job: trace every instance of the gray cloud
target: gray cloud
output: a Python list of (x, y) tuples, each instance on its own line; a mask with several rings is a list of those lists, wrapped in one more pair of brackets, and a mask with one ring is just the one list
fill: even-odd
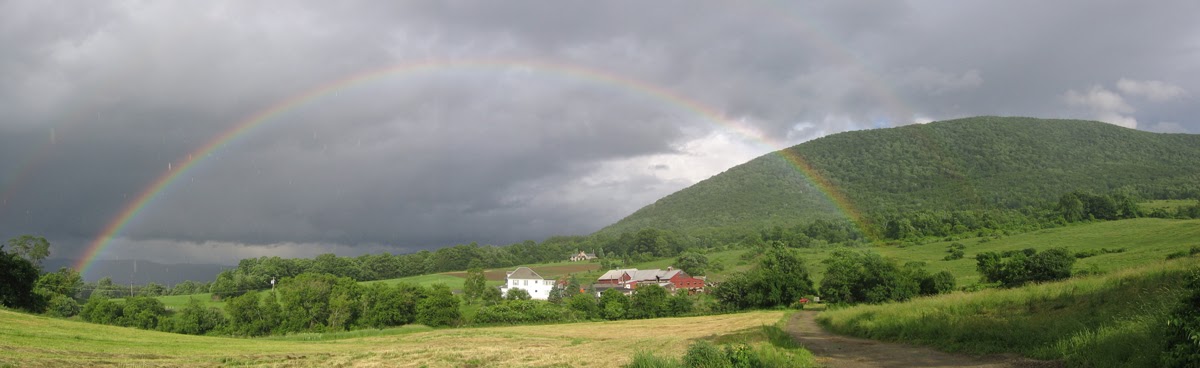
[[(459, 64), (386, 74), (296, 104), (213, 152), (159, 193), (122, 231), (104, 257), (151, 255), (160, 261), (227, 260), (265, 253), (307, 255), (326, 249), (343, 253), (424, 249), (472, 241), (499, 244), (560, 234), (587, 234), (660, 197), (777, 147), (761, 143), (793, 144), (836, 132), (982, 114), (1093, 118), (1160, 132), (1200, 132), (1194, 91), (1200, 90), (1200, 26), (1190, 18), (1200, 10), (1196, 2), (1005, 2), (1001, 3), (919, 2), (862, 3), (839, 1), (794, 3), (697, 1), (639, 2), (554, 1), (270, 2), (205, 1), (158, 3), (97, 2), (63, 5), (33, 1), (0, 2), (0, 223), (0, 235), (45, 234), (56, 244), (55, 256), (73, 257), (152, 182), (188, 155), (255, 114), (336, 81), (393, 66), (436, 61)], [(695, 109), (694, 104), (718, 112), (742, 127), (735, 130)]]

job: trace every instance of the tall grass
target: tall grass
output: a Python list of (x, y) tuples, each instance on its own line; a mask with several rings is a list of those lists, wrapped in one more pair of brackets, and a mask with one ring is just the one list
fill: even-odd
[(1164, 345), (1164, 318), (1184, 295), (1188, 272), (1198, 267), (1193, 259), (1154, 264), (1096, 277), (1081, 278), (1014, 289), (988, 290), (917, 299), (910, 302), (856, 307), (827, 311), (816, 317), (819, 322), (835, 332), (876, 339), (908, 342), (935, 346), (944, 350), (973, 353), (996, 353), (1011, 352), (1039, 359), (1065, 360), (1071, 366), (1106, 367), (1155, 367)]

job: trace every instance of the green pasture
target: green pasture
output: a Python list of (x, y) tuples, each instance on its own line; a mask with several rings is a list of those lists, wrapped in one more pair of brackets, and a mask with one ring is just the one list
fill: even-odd
[(1064, 281), (1007, 289), (991, 289), (968, 293), (961, 292), (917, 299), (908, 302), (860, 306), (825, 311), (818, 316), (818, 321), (835, 332), (874, 339), (929, 345), (945, 350), (978, 354), (995, 353), (1016, 353), (1032, 358), (1065, 361), (1068, 366), (1093, 367), (1155, 367), (1159, 365), (1158, 356), (1163, 349), (1167, 314), (1178, 306), (1186, 292), (1185, 284), (1189, 275), (1200, 271), (1200, 267), (1193, 258), (1170, 261), (1152, 261), (1137, 267), (1100, 276), (1078, 277)]

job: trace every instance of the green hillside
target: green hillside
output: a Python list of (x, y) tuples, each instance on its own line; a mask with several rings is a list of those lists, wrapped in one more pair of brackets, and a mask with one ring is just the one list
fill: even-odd
[(1192, 259), (1154, 263), (1098, 277), (1085, 277), (1012, 289), (993, 289), (970, 293), (958, 293), (915, 299), (910, 302), (859, 306), (823, 312), (817, 320), (837, 333), (870, 338), (933, 346), (943, 350), (978, 354), (999, 353), (1015, 353), (1039, 359), (1062, 360), (1070, 367), (1158, 367), (1163, 365), (1159, 359), (1167, 338), (1164, 328), (1168, 314), (1177, 308), (1187, 291), (1187, 278), (1200, 270)]
[(689, 230), (718, 227), (759, 228), (777, 224), (786, 225), (821, 218), (846, 217), (787, 156), (796, 157), (810, 165), (814, 173), (846, 197), (856, 210), (869, 215), (900, 211), (1016, 208), (1044, 203), (1070, 191), (1081, 190), (1103, 193), (1119, 189), (1129, 189), (1151, 198), (1175, 198), (1200, 195), (1200, 135), (1151, 133), (1090, 121), (997, 117), (977, 117), (893, 128), (840, 133), (818, 139), (754, 159), (666, 197), (599, 231), (603, 233), (617, 233), (646, 228)]

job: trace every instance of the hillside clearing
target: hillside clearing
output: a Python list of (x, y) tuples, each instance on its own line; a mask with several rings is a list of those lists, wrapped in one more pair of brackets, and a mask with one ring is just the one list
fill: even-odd
[(868, 338), (928, 345), (949, 351), (983, 354), (992, 353), (1017, 353), (1037, 359), (1064, 360), (1071, 366), (1106, 367), (1156, 367), (1161, 349), (1165, 315), (1178, 304), (1185, 292), (1184, 284), (1188, 274), (1199, 270), (1194, 259), (1167, 261), (1096, 277), (1087, 277), (1010, 289), (993, 289), (970, 293), (959, 293), (916, 299), (908, 302), (860, 306), (824, 312), (818, 316), (818, 321), (835, 332)]

